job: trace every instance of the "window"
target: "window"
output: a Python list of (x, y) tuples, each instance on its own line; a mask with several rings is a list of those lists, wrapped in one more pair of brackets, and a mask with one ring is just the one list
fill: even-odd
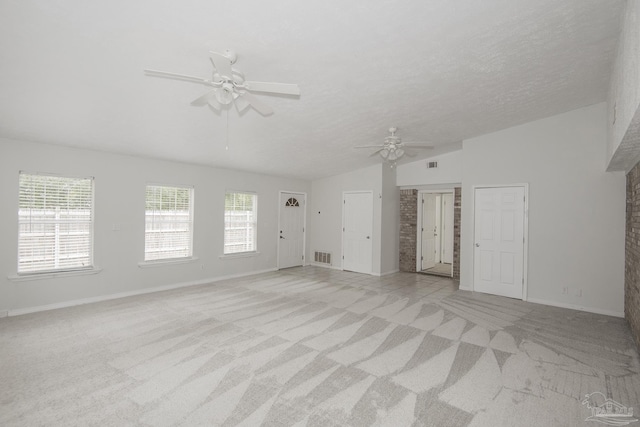
[(18, 221), (19, 225), (18, 248), (18, 273), (35, 273), (64, 271), (93, 268), (93, 178), (74, 178), (19, 172), (19, 198)]
[(191, 257), (192, 253), (193, 219), (193, 188), (185, 187), (175, 187), (148, 185), (146, 189), (145, 236), (145, 261), (152, 261)]
[(256, 251), (257, 231), (257, 195), (249, 193), (241, 193), (227, 192), (225, 196), (225, 222), (224, 245), (224, 254), (230, 254)]

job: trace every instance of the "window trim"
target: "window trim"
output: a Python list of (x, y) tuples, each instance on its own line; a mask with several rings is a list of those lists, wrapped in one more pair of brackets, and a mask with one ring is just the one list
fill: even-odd
[[(144, 211), (144, 235), (145, 241), (143, 247), (142, 261), (138, 262), (138, 267), (143, 268), (152, 267), (164, 265), (188, 263), (196, 261), (198, 258), (194, 256), (194, 236), (195, 214), (195, 188), (193, 185), (177, 184), (171, 184), (152, 182), (145, 183), (144, 192), (144, 200), (145, 204)], [(176, 257), (147, 260), (146, 257), (147, 252), (146, 249), (146, 201), (147, 203), (146, 196), (147, 188), (150, 187), (161, 187), (181, 189), (186, 189), (190, 191), (189, 206), (189, 221), (190, 223), (189, 238), (190, 247), (188, 256), (183, 257)]]
[(90, 180), (91, 184), (91, 208), (90, 206), (91, 219), (89, 225), (89, 234), (90, 238), (89, 251), (89, 265), (63, 268), (32, 271), (19, 271), (20, 263), (19, 245), (20, 233), (19, 225), (20, 220), (18, 216), (18, 241), (16, 247), (18, 251), (16, 259), (16, 274), (6, 277), (12, 281), (24, 281), (44, 279), (48, 278), (97, 274), (103, 270), (95, 265), (95, 250), (94, 252), (95, 241), (95, 177), (83, 175), (71, 175), (48, 172), (33, 172), (26, 170), (18, 170), (18, 215), (20, 210), (20, 179), (22, 175), (26, 175), (46, 177), (54, 177), (75, 180)]
[[(255, 191), (251, 191), (228, 189), (225, 192), (225, 197), (223, 200), (223, 230), (222, 255), (218, 258), (222, 259), (226, 259), (246, 257), (251, 257), (260, 254), (258, 250), (258, 193)], [(253, 210), (255, 218), (254, 227), (254, 250), (226, 253), (225, 250), (226, 237), (225, 239), (226, 229), (226, 209), (225, 202), (227, 194), (240, 194), (251, 195), (255, 197), (255, 206)]]

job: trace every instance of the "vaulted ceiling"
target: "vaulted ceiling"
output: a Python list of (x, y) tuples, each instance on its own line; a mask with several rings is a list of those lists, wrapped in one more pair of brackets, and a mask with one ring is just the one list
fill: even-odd
[[(71, 146), (308, 179), (314, 179), (365, 167), (381, 160), (352, 146), (381, 143), (390, 126), (397, 126), (404, 140), (428, 142), (444, 150), (461, 140), (605, 100), (624, 6), (624, 0), (414, 0), (410, 1), (354, 0), (207, 1), (107, 0), (1, 0), (0, 5), (0, 137)], [(235, 109), (220, 112), (189, 104), (207, 89), (194, 83), (145, 76), (142, 69), (149, 68), (211, 78), (212, 67), (207, 52), (232, 48), (238, 55), (236, 66), (251, 80), (299, 83), (301, 97), (257, 95), (276, 112), (266, 118), (252, 109), (240, 115)]]

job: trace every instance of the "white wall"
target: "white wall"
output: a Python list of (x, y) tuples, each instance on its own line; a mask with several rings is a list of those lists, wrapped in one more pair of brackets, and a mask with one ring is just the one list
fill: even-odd
[[(394, 184), (392, 195), (390, 192), (390, 183), (395, 177), (388, 171), (382, 171), (389, 165), (377, 164), (372, 166), (343, 174), (311, 182), (313, 195), (309, 215), (309, 248), (311, 252), (318, 250), (332, 253), (332, 267), (342, 269), (342, 199), (344, 191), (372, 191), (374, 204), (373, 221), (373, 259), (372, 266), (373, 274), (384, 274), (397, 269), (397, 261), (389, 262), (391, 252), (397, 253), (399, 235), (396, 231), (398, 226), (397, 216), (393, 227), (393, 237), (391, 230), (391, 222), (394, 216), (399, 214), (399, 196)], [(385, 203), (384, 228), (383, 224), (383, 199)], [(386, 261), (382, 262), (383, 255)], [(392, 259), (397, 260), (397, 255)], [(397, 205), (393, 206), (394, 200)]]
[(387, 274), (399, 270), (399, 244), (400, 222), (400, 194), (396, 186), (396, 169), (383, 165), (382, 168), (382, 202), (381, 239), (382, 243), (381, 248), (381, 265), (380, 270), (381, 274)]
[[(409, 163), (402, 164), (397, 167), (397, 179), (396, 184), (400, 187), (409, 187), (416, 188), (416, 186), (425, 185), (452, 184), (458, 184), (462, 182), (462, 150), (458, 150), (453, 152)], [(438, 161), (438, 168), (427, 169), (426, 163), (429, 161)]]
[[(310, 182), (184, 164), (16, 141), (0, 139), (0, 196), (4, 202), (0, 206), (0, 311), (9, 311), (122, 293), (143, 291), (152, 288), (191, 282), (203, 282), (211, 279), (273, 269), (277, 266), (277, 237), (279, 190), (310, 192)], [(7, 277), (16, 273), (17, 249), (18, 174), (20, 170), (76, 176), (95, 176), (95, 235), (94, 254), (95, 264), (104, 270), (98, 274), (18, 282), (10, 281)], [(144, 244), (144, 207), (145, 187), (147, 183), (192, 185), (195, 189), (194, 256), (199, 258), (197, 262), (140, 269), (137, 263), (143, 260)], [(224, 194), (226, 189), (256, 191), (259, 198), (258, 243), (259, 256), (220, 260), (223, 248)], [(119, 224), (120, 231), (112, 231), (113, 224)]]
[[(626, 5), (616, 57), (614, 63), (609, 87), (608, 102), (608, 130), (607, 160), (611, 162), (609, 166), (615, 170), (630, 170), (634, 165), (640, 150), (637, 139), (640, 135), (638, 128), (640, 124), (640, 0), (628, 0)], [(625, 138), (625, 143), (621, 145)]]
[[(461, 247), (461, 288), (471, 289), (473, 282), (473, 186), (529, 183), (529, 241), (528, 300), (623, 316), (625, 201), (625, 175), (620, 172), (605, 172), (605, 162), (602, 155), (606, 142), (606, 105), (602, 103), (465, 141), (463, 145), (463, 169)], [(569, 295), (563, 295), (561, 289), (566, 286), (570, 289)], [(582, 289), (582, 297), (575, 296), (575, 291)]]

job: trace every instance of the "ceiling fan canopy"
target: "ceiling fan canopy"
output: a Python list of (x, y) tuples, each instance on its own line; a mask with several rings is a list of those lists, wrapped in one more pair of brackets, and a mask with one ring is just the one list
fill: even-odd
[(252, 92), (267, 94), (274, 94), (300, 96), (300, 90), (297, 84), (251, 81), (246, 81), (243, 73), (231, 66), (237, 61), (237, 54), (232, 50), (226, 50), (224, 54), (211, 51), (209, 52), (210, 60), (213, 66), (212, 77), (208, 79), (177, 73), (147, 69), (143, 70), (147, 76), (167, 78), (202, 84), (213, 88), (190, 103), (195, 106), (209, 105), (218, 112), (226, 105), (234, 104), (239, 113), (251, 107), (264, 116), (273, 114), (273, 109), (258, 99)]
[(433, 147), (428, 145), (424, 145), (419, 143), (411, 143), (403, 142), (401, 138), (395, 134), (399, 129), (396, 127), (390, 127), (389, 129), (390, 135), (384, 138), (384, 144), (357, 146), (353, 148), (377, 148), (370, 156), (378, 155), (393, 168), (396, 165), (398, 160), (405, 156), (412, 157), (416, 155), (406, 150), (406, 148), (415, 149), (432, 149)]

